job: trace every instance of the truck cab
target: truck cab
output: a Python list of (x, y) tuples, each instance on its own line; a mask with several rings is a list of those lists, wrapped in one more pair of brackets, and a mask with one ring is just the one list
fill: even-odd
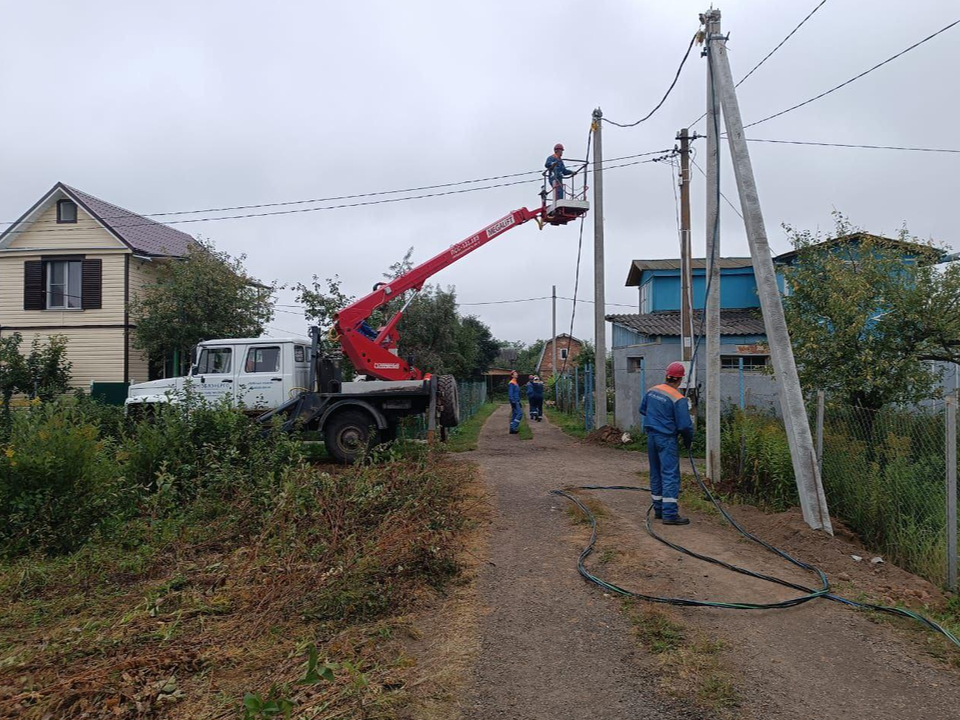
[(210, 340), (199, 343), (194, 354), (194, 362), (188, 376), (158, 380), (132, 385), (128, 391), (127, 407), (179, 401), (188, 382), (192, 392), (210, 402), (228, 401), (249, 412), (259, 413), (279, 407), (299, 392), (305, 391), (310, 381), (310, 340), (304, 337), (281, 338), (247, 338)]

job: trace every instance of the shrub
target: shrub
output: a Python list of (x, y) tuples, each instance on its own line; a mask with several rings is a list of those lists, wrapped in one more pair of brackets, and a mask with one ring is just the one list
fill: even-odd
[(721, 472), (723, 489), (729, 493), (766, 504), (777, 510), (785, 510), (798, 502), (789, 447), (782, 421), (774, 415), (733, 409), (722, 418), (721, 439)]

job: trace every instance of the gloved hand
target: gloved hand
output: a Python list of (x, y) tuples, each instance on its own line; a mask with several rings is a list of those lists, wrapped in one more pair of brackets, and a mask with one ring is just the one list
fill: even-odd
[(692, 439), (693, 441), (692, 435), (685, 435), (681, 437), (683, 438), (683, 443), (685, 450), (690, 450), (692, 446)]

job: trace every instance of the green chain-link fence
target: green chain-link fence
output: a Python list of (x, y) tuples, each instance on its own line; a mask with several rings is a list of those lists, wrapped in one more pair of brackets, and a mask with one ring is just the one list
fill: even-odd
[[(487, 400), (487, 387), (484, 381), (458, 380), (457, 383), (461, 422), (466, 421), (478, 412)], [(401, 439), (426, 439), (428, 427), (426, 415), (419, 415), (402, 419), (398, 434)], [(458, 432), (458, 428), (451, 428), (447, 431), (453, 436)]]
[[(947, 580), (947, 445), (944, 400), (920, 407), (887, 407), (877, 411), (830, 401), (828, 396), (823, 410), (822, 479), (830, 514), (853, 530), (870, 550), (901, 567), (942, 586)], [(723, 418), (721, 451), (724, 489), (748, 498), (758, 500), (780, 511), (797, 503), (791, 459), (782, 420), (770, 412), (734, 409)], [(817, 436), (817, 408), (814, 400), (809, 407), (811, 431)]]

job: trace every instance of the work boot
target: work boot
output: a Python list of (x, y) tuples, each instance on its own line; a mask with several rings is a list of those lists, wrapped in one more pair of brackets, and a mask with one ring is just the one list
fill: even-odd
[(677, 516), (678, 517), (662, 519), (662, 523), (665, 525), (686, 525), (690, 524), (690, 520), (688, 518)]
[(662, 520), (663, 516), (661, 511), (655, 511), (654, 514), (655, 519), (660, 520)]
[(510, 429), (509, 432), (509, 434), (519, 434), (519, 430)]

